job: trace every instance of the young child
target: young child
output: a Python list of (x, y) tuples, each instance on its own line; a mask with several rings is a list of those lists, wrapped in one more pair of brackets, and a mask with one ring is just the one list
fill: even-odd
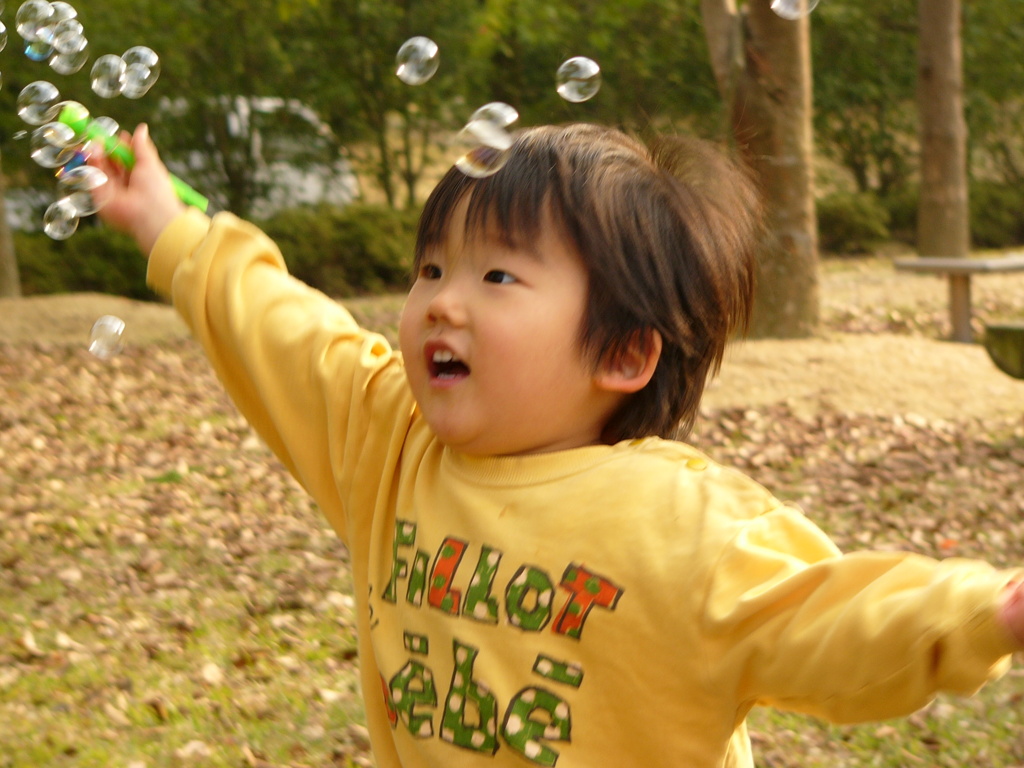
[(844, 722), (910, 714), (940, 690), (968, 693), (1002, 672), (1024, 639), (1020, 573), (965, 560), (936, 561), (907, 553), (875, 552), (842, 555), (817, 527), (751, 480), (671, 438), (694, 421), (706, 379), (719, 365), (727, 339), (749, 317), (758, 211), (750, 183), (724, 158), (698, 144), (666, 141), (652, 151), (614, 130), (575, 124), (519, 132), (504, 169), (484, 180), (449, 171), (425, 205), (415, 256), (415, 279), (400, 323), (400, 355), (381, 338), (360, 328), (341, 305), (288, 276), (278, 249), (258, 229), (226, 213), (210, 218), (178, 202), (144, 126), (131, 139), (138, 161), (130, 174), (109, 167), (113, 197), (101, 215), (132, 234), (149, 257), (149, 281), (181, 312), (241, 411), (315, 500), (349, 548), (357, 604), (362, 693), (378, 766), (683, 766), (699, 768), (752, 766), (744, 719), (754, 705), (772, 705)]

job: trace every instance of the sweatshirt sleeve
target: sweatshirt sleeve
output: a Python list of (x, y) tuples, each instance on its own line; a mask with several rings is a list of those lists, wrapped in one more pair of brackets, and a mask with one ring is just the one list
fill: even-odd
[(958, 559), (936, 560), (908, 553), (872, 552), (841, 555), (832, 542), (797, 509), (780, 506), (741, 525), (714, 566), (704, 608), (705, 628), (711, 643), (715, 684), (731, 686), (738, 701), (799, 711), (839, 722), (874, 720), (908, 714), (926, 704), (939, 691), (967, 694), (1004, 672), (1017, 645), (997, 617), (999, 594), (1020, 573), (997, 570), (982, 562)]
[(340, 304), (288, 275), (278, 247), (256, 227), (229, 214), (219, 214), (211, 219), (191, 208), (172, 221), (155, 243), (149, 262), (148, 281), (155, 291), (171, 299), (212, 363), (213, 368), (237, 407), (286, 467), (311, 494), (344, 540), (346, 536), (349, 497), (357, 466), (361, 484), (373, 486), (375, 473), (383, 478), (390, 448), (405, 435), (413, 407), (399, 357), (383, 337), (362, 330)]

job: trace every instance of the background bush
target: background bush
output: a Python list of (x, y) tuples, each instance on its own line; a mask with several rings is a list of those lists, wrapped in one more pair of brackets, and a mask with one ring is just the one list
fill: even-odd
[[(329, 206), (289, 209), (258, 223), (278, 243), (293, 275), (332, 296), (344, 297), (404, 290), (408, 284), (418, 212), (396, 211), (386, 207), (358, 204), (340, 208)], [(69, 240), (54, 241), (42, 233), (15, 232), (14, 237), (23, 295), (77, 292), (96, 292), (145, 300), (156, 299), (145, 283), (146, 261), (130, 238), (88, 219)]]
[(1024, 243), (1024, 190), (1020, 186), (988, 181), (972, 181), (969, 191), (969, 202), (971, 214), (971, 231), (973, 244), (980, 247), (1003, 248)]
[[(839, 192), (827, 195), (817, 202), (821, 250), (841, 254), (863, 253), (886, 239), (892, 239), (915, 247), (919, 191), (915, 185), (891, 190), (883, 199), (871, 193)], [(982, 248), (1008, 248), (1024, 244), (1024, 187), (991, 180), (975, 180), (970, 183), (969, 197), (972, 246)]]
[(889, 213), (889, 228), (892, 239), (911, 246), (916, 246), (917, 240), (917, 219), (919, 200), (919, 189), (915, 184), (894, 188), (880, 198), (882, 204)]
[(878, 244), (890, 239), (890, 215), (876, 195), (870, 193), (839, 191), (830, 194), (817, 201), (817, 210), (820, 246), (822, 250), (842, 254), (853, 254), (869, 252)]
[(91, 224), (87, 219), (71, 238), (57, 242), (41, 232), (14, 232), (14, 243), (18, 261), (23, 295), (73, 292), (96, 292), (147, 300), (156, 298), (145, 284), (146, 261), (131, 238), (121, 233), (99, 225)]
[(408, 285), (419, 211), (397, 211), (385, 206), (354, 204), (340, 208), (326, 205), (288, 209), (260, 223), (264, 230), (280, 247), (290, 270), (297, 278), (336, 298), (404, 290)]

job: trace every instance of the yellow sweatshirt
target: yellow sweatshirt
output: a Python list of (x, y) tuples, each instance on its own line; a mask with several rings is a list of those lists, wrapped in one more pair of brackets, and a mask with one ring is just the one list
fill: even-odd
[(350, 550), (357, 608), (362, 691), (375, 759), (381, 768), (528, 766), (744, 767), (753, 765), (743, 720), (753, 706), (763, 704), (811, 713), (839, 722), (890, 717), (912, 712), (939, 690), (969, 693), (1003, 670), (1016, 646), (996, 618), (997, 595), (1016, 574), (966, 560), (937, 561), (902, 553), (841, 554), (819, 529), (745, 476), (720, 466), (684, 443), (647, 439), (516, 458), (473, 458), (445, 449), (425, 425), (407, 386), (401, 358), (381, 337), (361, 330), (342, 306), (288, 276), (277, 247), (256, 228), (224, 213), (211, 220), (193, 210), (181, 215), (163, 232), (150, 257), (149, 280), (157, 291), (172, 298), (239, 408), (318, 504)]

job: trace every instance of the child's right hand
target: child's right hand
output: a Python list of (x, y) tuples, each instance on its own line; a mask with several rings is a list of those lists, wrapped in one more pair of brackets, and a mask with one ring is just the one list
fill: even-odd
[(170, 181), (170, 175), (149, 135), (148, 126), (140, 124), (132, 137), (126, 134), (121, 137), (131, 148), (135, 156), (134, 168), (130, 171), (107, 157), (97, 157), (89, 161), (106, 172), (109, 180), (104, 189), (105, 202), (98, 212), (99, 217), (110, 225), (131, 235), (145, 254), (149, 254), (157, 238), (170, 221), (185, 209), (185, 204), (180, 201)]
[(1004, 590), (1002, 603), (1000, 609), (1000, 617), (1003, 623), (1024, 650), (1024, 582), (1013, 582)]

